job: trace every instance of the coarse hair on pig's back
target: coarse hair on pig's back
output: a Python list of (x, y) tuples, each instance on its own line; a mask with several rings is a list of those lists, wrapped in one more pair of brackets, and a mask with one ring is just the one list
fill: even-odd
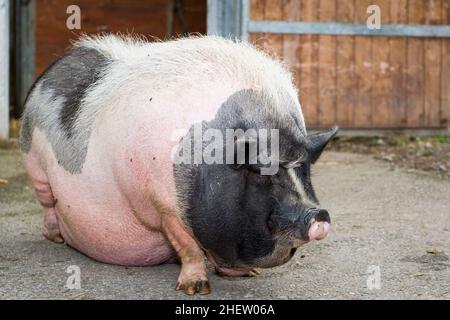
[[(104, 97), (111, 96), (125, 88), (131, 83), (137, 83), (145, 81), (146, 85), (156, 90), (177, 90), (181, 87), (191, 86), (209, 86), (213, 83), (227, 84), (244, 89), (255, 89), (263, 92), (269, 99), (276, 103), (266, 105), (272, 109), (267, 111), (274, 114), (286, 113), (295, 114), (301, 124), (302, 130), (306, 133), (297, 90), (293, 83), (292, 75), (286, 65), (276, 58), (248, 43), (215, 36), (208, 36), (196, 35), (169, 41), (148, 41), (144, 36), (113, 34), (103, 34), (92, 36), (83, 36), (73, 45), (94, 49), (100, 52), (112, 62), (109, 69), (86, 97), (84, 102), (86, 106), (79, 118), (79, 128), (83, 129), (84, 119), (91, 117)], [(289, 106), (281, 109), (280, 106)]]
[(112, 60), (124, 62), (129, 66), (139, 66), (142, 73), (147, 72), (145, 67), (156, 68), (164, 75), (176, 76), (179, 81), (184, 77), (191, 79), (199, 75), (203, 78), (220, 76), (225, 77), (227, 76), (234, 81), (240, 79), (248, 84), (263, 88), (267, 87), (273, 90), (282, 87), (284, 91), (288, 88), (296, 91), (289, 69), (282, 61), (249, 43), (224, 38), (217, 36), (192, 35), (188, 37), (175, 39), (167, 41), (162, 41), (156, 38), (152, 38), (153, 42), (148, 41), (146, 37), (139, 35), (102, 34), (91, 36), (83, 36), (73, 45), (96, 49)]

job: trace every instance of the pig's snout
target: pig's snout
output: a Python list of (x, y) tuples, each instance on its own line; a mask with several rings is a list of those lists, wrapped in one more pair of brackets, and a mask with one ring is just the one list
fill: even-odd
[(327, 210), (318, 208), (308, 208), (299, 213), (296, 211), (292, 210), (282, 213), (279, 211), (275, 214), (271, 216), (270, 221), (272, 226), (276, 226), (275, 230), (279, 232), (288, 232), (301, 242), (304, 243), (313, 240), (321, 240), (325, 238), (330, 229), (330, 217)]
[(315, 221), (314, 218), (311, 222), (311, 225), (308, 231), (308, 236), (310, 241), (313, 240), (320, 240), (324, 239), (327, 235), (329, 231), (331, 226), (329, 222), (323, 221)]
[(325, 238), (330, 230), (331, 224), (330, 216), (327, 210), (323, 209), (315, 208), (307, 209), (303, 218), (303, 222), (308, 228), (308, 241), (317, 240), (321, 240)]
[(327, 235), (331, 227), (330, 222), (330, 217), (328, 211), (323, 209), (313, 209), (310, 215), (310, 219), (307, 225), (309, 226), (308, 233), (308, 241), (315, 240), (320, 240), (324, 239)]

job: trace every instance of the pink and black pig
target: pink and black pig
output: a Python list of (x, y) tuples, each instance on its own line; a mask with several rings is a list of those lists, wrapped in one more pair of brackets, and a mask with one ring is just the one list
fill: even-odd
[[(310, 241), (324, 239), (330, 228), (330, 215), (319, 205), (310, 178), (311, 167), (338, 129), (307, 135), (296, 88), (290, 73), (282, 63), (249, 45), (215, 37), (193, 37), (172, 41), (151, 43), (140, 39), (108, 35), (81, 38), (69, 52), (50, 66), (36, 81), (28, 96), (22, 121), (21, 142), (24, 166), (44, 212), (43, 235), (51, 241), (65, 243), (98, 261), (126, 266), (148, 266), (180, 261), (182, 268), (175, 288), (189, 294), (210, 292), (206, 263), (207, 258), (219, 274), (230, 276), (245, 276), (257, 274), (256, 269), (281, 265), (291, 258), (299, 246)], [(211, 151), (207, 133), (212, 131), (217, 134), (215, 139), (219, 146), (213, 153), (217, 160), (222, 153), (224, 161), (200, 161), (196, 155)], [(268, 145), (276, 147), (262, 159), (261, 135), (244, 135), (249, 132), (276, 132), (277, 136), (264, 137)], [(180, 154), (194, 155), (192, 161), (179, 161)], [(231, 140), (226, 138), (228, 132), (239, 132), (244, 134), (233, 134)], [(196, 142), (196, 127), (203, 141)], [(242, 157), (237, 151), (241, 145), (245, 153)]]

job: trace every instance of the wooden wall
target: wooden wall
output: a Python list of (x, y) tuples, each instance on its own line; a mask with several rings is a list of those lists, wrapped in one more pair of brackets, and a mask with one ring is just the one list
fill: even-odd
[[(327, 127), (335, 123), (344, 128), (445, 128), (450, 126), (450, 39), (429, 38), (348, 36), (251, 34), (250, 40), (280, 56), (291, 65), (299, 88), (302, 106), (308, 127)], [(277, 20), (315, 22), (365, 23), (369, 15), (366, 12), (368, 5), (375, 4), (381, 7), (382, 24), (420, 24), (425, 25), (450, 24), (450, 0), (251, 0), (251, 20)]]
[[(62, 55), (66, 49), (70, 47), (70, 40), (77, 39), (78, 35), (82, 33), (90, 34), (104, 32), (119, 32), (126, 33), (131, 32), (139, 34), (155, 36), (159, 38), (164, 38), (166, 31), (168, 3), (172, 0), (48, 0), (36, 0), (36, 75), (38, 75), (58, 57)], [(206, 0), (182, 0), (184, 15), (189, 32), (195, 32), (206, 33)], [(66, 10), (69, 5), (78, 5), (81, 10), (81, 30), (67, 30), (66, 25), (67, 16)], [(182, 30), (180, 21), (175, 14), (173, 34), (181, 34)]]

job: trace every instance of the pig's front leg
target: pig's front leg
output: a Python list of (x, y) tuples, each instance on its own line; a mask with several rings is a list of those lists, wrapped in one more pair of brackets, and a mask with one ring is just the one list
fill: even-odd
[(205, 294), (210, 293), (210, 287), (205, 264), (205, 257), (203, 252), (194, 239), (188, 232), (175, 210), (163, 210), (162, 217), (162, 227), (163, 231), (180, 258), (181, 262), (181, 271), (176, 286), (176, 290), (182, 290), (187, 294), (192, 295), (196, 293)]

